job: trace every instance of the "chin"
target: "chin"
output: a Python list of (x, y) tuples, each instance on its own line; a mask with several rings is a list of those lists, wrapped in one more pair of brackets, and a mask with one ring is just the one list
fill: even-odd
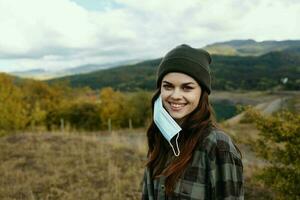
[(173, 114), (169, 114), (171, 115), (173, 119), (178, 120), (183, 119), (186, 115), (175, 113), (177, 114), (171, 113)]

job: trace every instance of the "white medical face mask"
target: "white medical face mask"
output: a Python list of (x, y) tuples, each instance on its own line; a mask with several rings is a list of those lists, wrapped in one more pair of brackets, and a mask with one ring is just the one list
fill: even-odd
[[(154, 114), (153, 119), (155, 123), (164, 137), (169, 143), (172, 149), (175, 156), (179, 156), (180, 155), (180, 151), (178, 145), (178, 141), (179, 133), (182, 129), (181, 128), (177, 123), (169, 114), (165, 109), (163, 106), (161, 96), (159, 96), (154, 105)], [(171, 139), (176, 136), (176, 145), (177, 151), (175, 151), (175, 150), (172, 143), (171, 144)]]

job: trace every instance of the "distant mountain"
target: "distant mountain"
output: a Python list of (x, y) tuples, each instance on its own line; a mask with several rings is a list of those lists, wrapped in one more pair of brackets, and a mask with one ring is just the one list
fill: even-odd
[(81, 74), (88, 73), (94, 71), (101, 70), (127, 64), (131, 64), (136, 63), (140, 60), (125, 60), (127, 61), (122, 61), (113, 63), (99, 64), (92, 64), (82, 65), (77, 67), (64, 69), (60, 70), (51, 70), (37, 69), (21, 71), (11, 72), (10, 74), (21, 77), (26, 78), (31, 78), (43, 80), (51, 79), (70, 75)]
[[(294, 48), (281, 51), (270, 52), (261, 56), (234, 56), (214, 55), (212, 56), (213, 62), (211, 66), (212, 76), (212, 88), (215, 90), (234, 90), (238, 89), (251, 90), (262, 90), (271, 89), (278, 86), (290, 90), (300, 90), (300, 54), (298, 50)], [(155, 81), (156, 69), (161, 59), (155, 59), (131, 65), (126, 65), (113, 68), (80, 75), (76, 75), (64, 77), (57, 79), (49, 80), (50, 83), (63, 80), (69, 80), (70, 84), (75, 87), (89, 86), (94, 89), (99, 89), (109, 86), (122, 91), (135, 91), (140, 89), (149, 90), (155, 90)], [(288, 81), (284, 84), (280, 81), (286, 77)]]
[(289, 49), (295, 49), (300, 48), (300, 40), (296, 40), (274, 41), (269, 41), (257, 42), (254, 40), (248, 39), (250, 40), (233, 40), (225, 42), (221, 42), (208, 45), (204, 47), (204, 48), (212, 54), (223, 55), (227, 55), (248, 56), (259, 56), (268, 53), (272, 51), (281, 51)]
[(26, 77), (24, 78), (26, 78), (34, 76), (40, 76), (41, 74), (45, 74), (46, 72), (46, 70), (42, 69), (30, 69), (32, 70), (20, 71), (16, 71), (9, 73), (16, 76)]
[(127, 60), (118, 62), (102, 64), (92, 64), (82, 65), (77, 67), (66, 69), (65, 68), (64, 72), (69, 75), (78, 74), (88, 73), (91, 72), (105, 69), (110, 68), (117, 67), (121, 65), (134, 64), (139, 62), (141, 61), (136, 59), (134, 60)]

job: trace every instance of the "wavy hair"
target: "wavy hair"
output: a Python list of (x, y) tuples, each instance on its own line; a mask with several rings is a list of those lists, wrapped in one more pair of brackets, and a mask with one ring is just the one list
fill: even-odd
[[(155, 124), (153, 119), (147, 131), (148, 147), (148, 160), (146, 165), (152, 173), (152, 179), (157, 178), (163, 175), (166, 176), (166, 181), (165, 186), (167, 195), (170, 195), (174, 189), (175, 185), (177, 181), (183, 173), (189, 162), (191, 161), (193, 153), (195, 150), (199, 141), (201, 141), (209, 134), (211, 127), (217, 127), (215, 116), (213, 109), (209, 101), (208, 97), (208, 93), (203, 89), (202, 92), (199, 103), (195, 110), (187, 116), (181, 126), (182, 130), (179, 137), (179, 147), (181, 152), (179, 156), (166, 166), (170, 149), (169, 143), (166, 141)], [(152, 115), (153, 113), (154, 103), (160, 94), (160, 88), (155, 93), (152, 98)]]

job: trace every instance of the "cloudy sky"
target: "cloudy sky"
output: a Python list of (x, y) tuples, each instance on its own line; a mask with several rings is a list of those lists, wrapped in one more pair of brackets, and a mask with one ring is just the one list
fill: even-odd
[(257, 41), (270, 40), (300, 39), (300, 30), (299, 26), (300, 14), (300, 0), (253, 0), (249, 1), (235, 0), (153, 0), (149, 1), (133, 0), (0, 0), (0, 71), (17, 71), (38, 68), (49, 70), (54, 70), (88, 64), (97, 64), (112, 63), (125, 60), (148, 59), (161, 57), (170, 49), (182, 43), (186, 43), (194, 47), (202, 47), (211, 43), (236, 39), (253, 39)]

